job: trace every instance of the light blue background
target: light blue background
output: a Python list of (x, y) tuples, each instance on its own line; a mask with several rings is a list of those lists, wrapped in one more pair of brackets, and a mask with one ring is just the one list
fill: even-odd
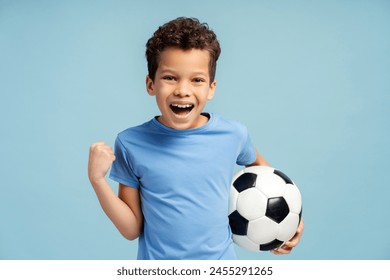
[[(217, 72), (218, 90), (206, 109), (241, 121), (248, 126), (254, 143), (269, 162), (292, 177), (302, 191), (306, 228), (300, 245), (289, 256), (275, 256), (269, 253), (250, 253), (237, 248), (240, 259), (390, 259), (389, 179), (390, 65), (390, 2), (374, 0), (358, 1), (187, 1), (26, 1), (0, 0), (0, 132), (0, 259), (135, 259), (137, 245), (122, 238), (101, 209), (87, 177), (88, 145), (101, 139), (112, 145), (117, 132), (150, 119), (159, 112), (153, 100), (145, 92), (146, 61), (144, 57), (144, 44), (158, 26), (178, 16), (192, 16), (209, 23), (223, 46)], [(115, 190), (116, 182), (109, 181)]]

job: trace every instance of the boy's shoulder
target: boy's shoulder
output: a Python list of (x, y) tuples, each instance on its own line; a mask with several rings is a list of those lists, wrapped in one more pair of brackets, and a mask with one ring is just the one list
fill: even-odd
[(247, 129), (246, 125), (243, 123), (237, 120), (219, 115), (217, 114), (213, 114), (214, 120), (215, 118), (216, 125), (232, 129), (237, 130), (237, 129), (240, 130), (246, 131)]
[(129, 127), (121, 131), (117, 134), (117, 136), (119, 139), (124, 138), (126, 138), (140, 134), (142, 134), (148, 131), (150, 131), (152, 120), (148, 120), (150, 121), (144, 122), (144, 123)]

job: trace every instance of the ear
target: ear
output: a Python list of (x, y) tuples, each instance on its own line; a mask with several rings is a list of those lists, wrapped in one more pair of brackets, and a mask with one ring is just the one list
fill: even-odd
[(209, 100), (213, 99), (217, 84), (216, 80), (215, 80), (210, 84), (209, 88), (209, 92), (207, 98)]
[(153, 81), (149, 76), (148, 74), (146, 77), (146, 89), (148, 93), (150, 96), (154, 96), (155, 95), (154, 90), (154, 83)]

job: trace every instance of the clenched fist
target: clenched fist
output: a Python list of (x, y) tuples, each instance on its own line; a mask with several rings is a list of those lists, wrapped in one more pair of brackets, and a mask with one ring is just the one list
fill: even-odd
[(99, 181), (104, 178), (106, 174), (111, 166), (113, 161), (115, 160), (115, 156), (113, 151), (111, 147), (102, 142), (98, 142), (91, 145), (90, 149), (88, 167), (88, 175), (91, 183)]

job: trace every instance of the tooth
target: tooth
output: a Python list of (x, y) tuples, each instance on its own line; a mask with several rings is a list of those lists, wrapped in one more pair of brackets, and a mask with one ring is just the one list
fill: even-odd
[(179, 108), (189, 108), (193, 106), (189, 104), (182, 104), (184, 105), (178, 104), (173, 104), (171, 105)]

